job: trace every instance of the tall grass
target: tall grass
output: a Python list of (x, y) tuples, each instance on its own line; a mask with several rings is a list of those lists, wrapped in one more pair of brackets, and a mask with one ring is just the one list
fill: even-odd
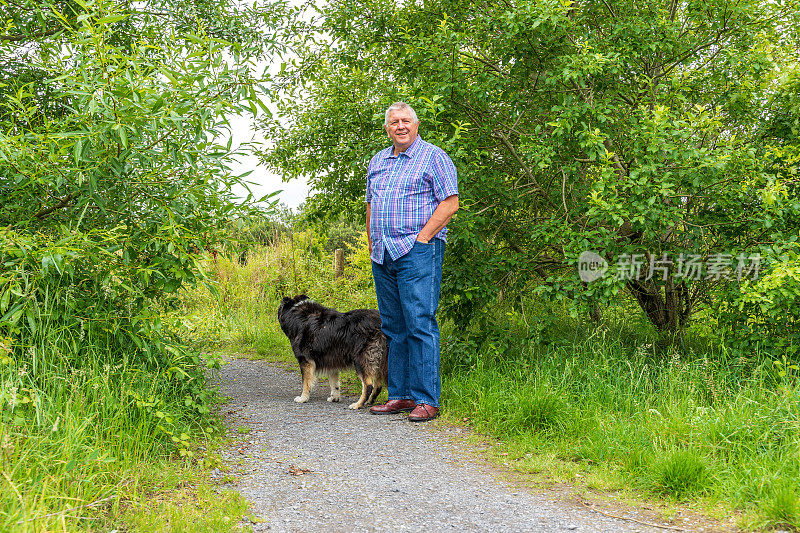
[(150, 481), (160, 472), (190, 472), (198, 447), (219, 429), (210, 409), (215, 397), (207, 388), (199, 354), (183, 347), (170, 331), (172, 318), (155, 303), (140, 314), (132, 312), (127, 296), (133, 291), (114, 286), (114, 277), (93, 266), (94, 260), (60, 245), (60, 267), (52, 266), (53, 251), (47, 243), (12, 247), (0, 248), (6, 267), (0, 276), (0, 295), (4, 295), (0, 324), (0, 531), (99, 530), (126, 527), (128, 510), (140, 507), (156, 488)]
[[(143, 471), (176, 456), (193, 453), (193, 443), (204, 434), (213, 433), (215, 424), (208, 419), (205, 424), (186, 404), (190, 395), (186, 385), (155, 369), (147, 369), (123, 359), (114, 361), (98, 345), (80, 352), (85, 362), (79, 365), (55, 352), (43, 350), (31, 358), (32, 362), (19, 364), (5, 356), (0, 367), (0, 474), (0, 531), (40, 531), (52, 529), (93, 530), (117, 523), (123, 510), (138, 498), (138, 485), (145, 479)], [(181, 441), (181, 434), (193, 437)]]
[[(450, 332), (443, 352), (444, 404), (447, 410), (468, 416), (477, 428), (515, 443), (519, 470), (541, 463), (531, 455), (551, 455), (557, 459), (552, 465), (567, 479), (586, 470), (601, 471), (607, 488), (618, 485), (677, 500), (700, 499), (743, 511), (750, 526), (784, 525), (799, 527), (798, 500), (800, 493), (800, 391), (795, 374), (778, 371), (768, 353), (729, 360), (724, 349), (659, 349), (646, 334), (630, 334), (630, 324), (612, 322), (593, 330), (575, 323), (557, 307), (543, 303), (536, 309), (539, 325), (510, 327), (508, 310), (471, 332)], [(545, 334), (529, 335), (538, 328)]]
[[(744, 527), (800, 526), (800, 391), (797, 372), (789, 364), (775, 365), (775, 354), (759, 353), (735, 357), (723, 346), (704, 338), (704, 323), (688, 333), (686, 345), (679, 348), (659, 347), (658, 336), (625, 305), (607, 311), (600, 327), (572, 318), (559, 304), (528, 299), (521, 302), (494, 302), (495, 311), (465, 331), (442, 323), (442, 366), (444, 414), (455, 420), (467, 420), (476, 430), (500, 438), (512, 460), (509, 465), (522, 472), (538, 472), (551, 480), (593, 480), (586, 486), (604, 490), (625, 490), (643, 497), (702, 503), (717, 513), (739, 513)], [(304, 292), (325, 304), (343, 309), (375, 306), (365, 242), (350, 252), (351, 261), (342, 280), (333, 280), (332, 258), (322, 252), (313, 235), (300, 234), (267, 248), (252, 250), (245, 265), (219, 258), (214, 268), (219, 284), (217, 294), (196, 290), (186, 301), (195, 312), (191, 330), (195, 340), (291, 360), (291, 351), (276, 322), (275, 311), (281, 296)]]

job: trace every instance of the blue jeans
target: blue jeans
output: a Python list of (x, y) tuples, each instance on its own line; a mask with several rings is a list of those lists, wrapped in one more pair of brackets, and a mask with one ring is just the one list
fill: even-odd
[(390, 400), (409, 399), (438, 408), (441, 389), (439, 370), (440, 357), (439, 331), (436, 315), (439, 300), (445, 244), (441, 239), (434, 238), (427, 244), (416, 242), (409, 253), (393, 261), (385, 251), (383, 265), (372, 262), (372, 268), (383, 331), (388, 340), (388, 396)]

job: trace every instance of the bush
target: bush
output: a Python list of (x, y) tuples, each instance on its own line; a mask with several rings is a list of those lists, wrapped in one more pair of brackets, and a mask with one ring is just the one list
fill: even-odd
[[(199, 20), (158, 1), (130, 5), (112, 0), (57, 2), (26, 0), (14, 6), (0, 5), (7, 39), (0, 39), (0, 56), (17, 60), (0, 62), (0, 305), (0, 457), (4, 477), (0, 500), (0, 530), (103, 529), (112, 508), (135, 492), (141, 464), (170, 457), (193, 458), (196, 442), (214, 434), (217, 420), (210, 415), (214, 394), (207, 389), (201, 355), (182, 344), (174, 332), (178, 290), (202, 281), (198, 252), (218, 241), (225, 222), (251, 211), (233, 200), (231, 187), (243, 181), (227, 168), (236, 149), (217, 143), (229, 127), (226, 115), (256, 108), (258, 98), (249, 61), (270, 48), (265, 12), (217, 5)], [(82, 508), (74, 518), (68, 510)]]
[(327, 234), (327, 240), (325, 246), (325, 251), (331, 254), (337, 249), (343, 249), (346, 253), (350, 250), (357, 246), (360, 236), (365, 233), (365, 228), (363, 224), (357, 224), (344, 219), (340, 219), (329, 227)]
[(790, 359), (796, 361), (800, 360), (800, 319), (795, 311), (800, 305), (800, 247), (794, 242), (780, 253), (774, 253), (764, 257), (765, 264), (758, 280), (744, 280), (738, 291), (730, 295), (730, 301), (722, 300), (719, 306), (718, 315), (727, 343), (742, 352), (757, 347), (782, 353)]

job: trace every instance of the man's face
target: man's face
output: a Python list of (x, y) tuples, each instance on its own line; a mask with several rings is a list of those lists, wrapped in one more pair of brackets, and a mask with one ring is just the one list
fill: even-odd
[(385, 126), (385, 130), (395, 146), (399, 151), (403, 151), (411, 145), (417, 137), (419, 124), (412, 119), (410, 112), (407, 109), (391, 110), (388, 117), (388, 122)]

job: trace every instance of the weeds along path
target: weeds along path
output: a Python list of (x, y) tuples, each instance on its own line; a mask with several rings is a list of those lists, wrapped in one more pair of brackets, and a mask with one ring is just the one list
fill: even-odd
[(579, 532), (669, 531), (600, 515), (572, 501), (558, 501), (557, 496), (532, 492), (498, 481), (485, 467), (470, 459), (469, 450), (455, 438), (463, 431), (437, 422), (419, 425), (406, 422), (404, 415), (374, 416), (365, 411), (347, 410), (348, 397), (337, 403), (326, 402), (329, 391), (325, 383), (315, 389), (308, 404), (298, 404), (293, 401), (299, 390), (300, 375), (260, 361), (232, 358), (215, 378), (223, 395), (232, 398), (223, 409), (236, 441), (226, 453), (239, 491), (252, 502), (253, 531), (316, 531), (339, 532), (385, 531), (496, 531)]

